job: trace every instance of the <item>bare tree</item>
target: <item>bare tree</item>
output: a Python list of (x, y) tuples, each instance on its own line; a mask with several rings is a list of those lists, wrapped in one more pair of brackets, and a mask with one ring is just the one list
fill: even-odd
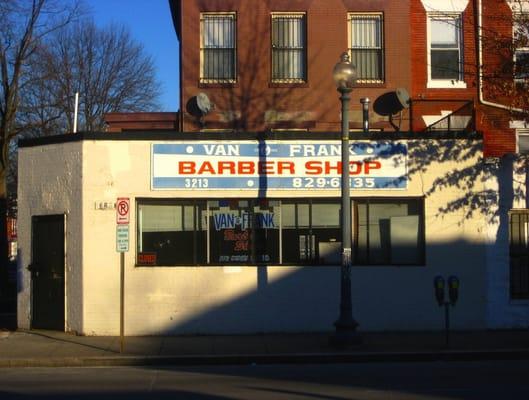
[(25, 130), (28, 126), (22, 126), (17, 118), (23, 99), (21, 93), (32, 81), (28, 73), (31, 68), (29, 61), (44, 38), (53, 32), (67, 25), (79, 14), (79, 3), (72, 1), (65, 2), (58, 0), (10, 0), (0, 2), (0, 145), (0, 200), (6, 199), (6, 173), (8, 169), (10, 144), (19, 133)]
[(481, 29), (481, 39), (483, 46), (482, 50), (484, 58), (482, 68), (482, 75), (485, 97), (489, 100), (505, 105), (511, 112), (514, 118), (527, 120), (529, 116), (529, 94), (528, 90), (529, 70), (529, 14), (521, 11), (523, 1), (513, 0), (511, 4), (513, 11), (512, 15), (500, 15), (489, 16), (487, 22), (490, 26), (484, 25)]
[(78, 24), (66, 27), (50, 36), (36, 52), (35, 66), (37, 76), (45, 76), (46, 80), (32, 87), (28, 97), (33, 99), (31, 108), (27, 114), (48, 122), (42, 133), (50, 130), (56, 133), (73, 131), (74, 96), (77, 91), (80, 95), (79, 104), (79, 130), (92, 131), (100, 131), (104, 129), (104, 113), (115, 112), (150, 111), (158, 108), (159, 85), (156, 80), (154, 63), (151, 57), (146, 54), (142, 46), (134, 41), (125, 27), (114, 25), (104, 28), (98, 28), (92, 20), (84, 19)]

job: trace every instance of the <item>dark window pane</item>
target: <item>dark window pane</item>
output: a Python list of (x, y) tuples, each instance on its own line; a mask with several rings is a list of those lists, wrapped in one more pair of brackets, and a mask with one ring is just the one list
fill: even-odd
[(525, 210), (523, 211), (517, 211), (510, 214), (509, 234), (510, 248), (510, 294), (512, 299), (529, 299), (529, 212)]
[(460, 75), (459, 50), (431, 50), (431, 79), (447, 79), (460, 80)]
[(305, 80), (306, 70), (305, 60), (306, 56), (305, 23), (305, 19), (303, 15), (295, 16), (281, 16), (277, 15), (272, 17), (272, 80)]
[(144, 264), (147, 259), (149, 265), (189, 265), (205, 263), (205, 231), (201, 225), (200, 216), (200, 206), (187, 204), (139, 204), (138, 264)]
[(389, 201), (377, 200), (357, 204), (357, 237), (355, 261), (358, 264), (382, 264), (386, 265), (417, 264), (422, 263), (424, 243), (422, 224), (422, 208), (419, 200), (395, 200)]
[(202, 15), (202, 56), (201, 79), (205, 80), (220, 81), (231, 81), (235, 80), (236, 73), (235, 66), (236, 62), (235, 60), (236, 54), (235, 19), (233, 15)]

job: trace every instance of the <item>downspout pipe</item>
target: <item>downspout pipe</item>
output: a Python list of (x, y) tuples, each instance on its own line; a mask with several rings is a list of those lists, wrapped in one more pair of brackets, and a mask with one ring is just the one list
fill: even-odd
[(507, 110), (511, 112), (516, 112), (523, 113), (527, 111), (522, 109), (508, 106), (504, 104), (497, 103), (488, 101), (484, 99), (483, 88), (483, 61), (482, 26), (483, 15), (482, 10), (482, 0), (476, 0), (477, 4), (476, 8), (477, 10), (477, 24), (478, 46), (478, 91), (479, 101), (481, 104), (501, 109)]

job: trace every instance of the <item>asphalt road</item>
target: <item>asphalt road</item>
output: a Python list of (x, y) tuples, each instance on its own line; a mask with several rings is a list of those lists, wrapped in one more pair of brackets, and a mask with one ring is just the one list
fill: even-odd
[(445, 400), (449, 399), (504, 400), (529, 399), (529, 361), (489, 362), (383, 363), (304, 365), (263, 365), (157, 368), (153, 367), (83, 368), (22, 368), (0, 369), (0, 399), (103, 399), (128, 400), (149, 398), (156, 399), (216, 400), (227, 399), (275, 399), (372, 400), (376, 399), (391, 400)]

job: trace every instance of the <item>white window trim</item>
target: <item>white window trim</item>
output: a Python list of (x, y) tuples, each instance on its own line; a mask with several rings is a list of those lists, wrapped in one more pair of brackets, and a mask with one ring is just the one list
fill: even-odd
[[(463, 89), (468, 87), (464, 79), (463, 71), (460, 71), (460, 79), (432, 79), (431, 76), (431, 18), (436, 16), (451, 17), (460, 17), (462, 22), (462, 15), (459, 13), (428, 13), (427, 16), (427, 88), (446, 88)], [(463, 55), (464, 49), (463, 47), (462, 38), (461, 36), (460, 49), (460, 59)]]
[(421, 0), (422, 5), (427, 12), (442, 12), (461, 13), (468, 7), (469, 0)]
[(529, 137), (529, 129), (527, 128), (517, 128), (516, 131), (516, 153), (518, 154), (520, 153), (519, 144), (519, 140), (520, 136), (527, 137)]
[(525, 0), (507, 0), (507, 2), (512, 11), (516, 13), (529, 13), (529, 1)]

